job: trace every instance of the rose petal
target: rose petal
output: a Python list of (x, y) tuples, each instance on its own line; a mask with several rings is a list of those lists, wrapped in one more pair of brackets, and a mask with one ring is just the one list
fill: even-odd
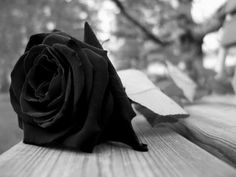
[(52, 99), (50, 99), (51, 97), (51, 93), (53, 89), (49, 89), (49, 94), (48, 92), (47, 98), (48, 96), (50, 101), (51, 100), (47, 105), (48, 108), (54, 107), (59, 105), (58, 104), (64, 101), (63, 98), (64, 97), (66, 88), (65, 89), (66, 85), (66, 84), (64, 76), (61, 78), (61, 85), (60, 94), (56, 97)]
[(24, 87), (23, 88), (25, 89), (23, 93), (23, 89), (22, 92), (23, 96), (26, 101), (34, 102), (38, 102), (38, 99), (35, 95), (35, 89), (30, 86), (32, 85), (25, 83)]
[(47, 72), (51, 73), (55, 73), (57, 70), (59, 64), (60, 63), (55, 60), (57, 59), (51, 58), (47, 57), (49, 56), (44, 55), (40, 58), (42, 59), (38, 61), (38, 65), (39, 65), (44, 68)]
[(52, 33), (46, 37), (43, 41), (42, 43), (49, 46), (53, 46), (53, 45), (58, 43), (59, 44), (67, 44), (70, 39), (70, 37), (63, 35), (59, 33)]
[[(60, 108), (61, 107), (56, 107), (48, 109), (45, 103), (42, 103), (40, 99), (43, 99), (43, 95), (40, 96), (42, 97), (37, 98), (32, 96), (32, 92), (30, 95), (30, 91), (31, 93), (33, 89), (31, 88), (29, 84), (25, 84), (22, 91), (22, 94), (20, 98), (21, 111), (26, 115), (32, 117), (33, 119), (38, 118), (43, 119), (47, 119), (57, 113)], [(42, 82), (42, 88), (43, 86), (44, 82), (43, 84)], [(47, 85), (47, 83), (44, 84)], [(32, 89), (31, 91), (29, 90)], [(39, 87), (38, 89), (40, 89)]]
[(46, 46), (44, 45), (39, 45), (32, 47), (27, 53), (27, 54), (24, 60), (24, 72), (27, 74), (32, 67), (35, 61), (37, 61), (41, 55), (41, 54), (46, 48)]
[[(91, 151), (91, 150), (98, 142), (98, 138), (100, 137), (101, 133), (101, 124), (103, 118), (102, 115), (102, 105), (104, 97), (105, 92), (107, 87), (109, 78), (108, 71), (108, 66), (106, 60), (101, 56), (88, 49), (84, 49), (84, 51), (88, 57), (93, 66), (94, 70), (94, 79), (92, 91), (89, 104), (88, 106), (87, 115), (84, 123), (80, 120), (76, 120), (78, 121), (77, 130), (80, 130), (75, 134), (67, 138), (64, 142), (64, 144), (69, 144), (73, 147), (78, 147), (78, 145), (84, 146), (79, 148), (87, 151)], [(109, 109), (112, 110), (112, 108)]]
[[(61, 68), (58, 66), (59, 62), (54, 59), (49, 60), (48, 56), (47, 56), (43, 54), (42, 56), (37, 59), (34, 63), (34, 65), (30, 70), (26, 78), (26, 81), (23, 87), (23, 88), (21, 96), (22, 111), (29, 116), (37, 115), (38, 116), (44, 116), (49, 115), (55, 112), (55, 110), (53, 111), (47, 107), (46, 106), (45, 101), (49, 101), (50, 99), (49, 100), (50, 95), (48, 93), (48, 87), (50, 87), (50, 83), (54, 81), (56, 77), (58, 82), (62, 81), (61, 80), (61, 76), (63, 73), (62, 71), (58, 72), (57, 68)], [(61, 90), (61, 84), (57, 84), (57, 88), (53, 90), (54, 94), (59, 94), (57, 90)], [(45, 114), (42, 112), (45, 111)]]
[[(66, 123), (66, 124), (70, 122), (70, 107), (67, 106), (71, 103), (69, 98), (72, 98), (70, 97), (71, 89), (71, 73), (68, 74), (66, 89), (65, 96), (63, 101), (63, 105), (61, 107), (57, 107), (57, 111), (55, 112), (56, 114), (48, 116), (49, 117), (41, 117), (39, 120), (38, 118), (34, 119), (34, 123), (35, 121), (40, 127), (45, 128), (52, 126), (57, 126), (55, 125), (61, 126), (64, 124), (60, 122), (62, 122)], [(66, 115), (65, 113), (67, 110), (68, 114)]]
[(30, 70), (27, 76), (28, 80), (27, 80), (31, 86), (32, 88), (36, 90), (39, 86), (39, 85), (45, 81), (49, 81), (48, 82), (52, 79), (54, 73), (52, 72), (47, 72), (49, 71), (40, 65), (34, 65)]
[(35, 91), (35, 96), (39, 98), (39, 102), (42, 102), (43, 98), (44, 99), (48, 89), (49, 83), (48, 81), (45, 81), (41, 83)]
[[(24, 127), (24, 143), (34, 144), (39, 145), (46, 145), (54, 142), (62, 137), (66, 137), (65, 136), (71, 129), (71, 127), (64, 127), (64, 129), (60, 129), (60, 127), (56, 127), (52, 130), (54, 131), (48, 131), (47, 129), (37, 126), (36, 126), (32, 124), (26, 124), (25, 122)], [(59, 130), (61, 131), (58, 131)]]
[[(39, 58), (35, 61), (34, 65), (42, 67), (45, 71), (45, 73), (49, 72), (51, 76), (51, 81), (54, 80), (52, 74), (55, 76), (58, 75), (58, 79), (57, 77), (58, 82), (58, 84), (60, 80), (60, 85), (56, 84), (58, 85), (56, 87), (52, 87), (52, 86), (54, 82), (53, 82), (49, 85), (48, 92), (43, 99), (40, 100), (36, 99), (36, 100), (31, 98), (30, 101), (34, 101), (38, 102), (39, 101), (45, 104), (45, 106), (46, 104), (48, 109), (53, 107), (58, 106), (60, 107), (59, 103), (63, 101), (64, 94), (66, 85), (65, 82), (65, 78), (63, 77), (67, 77), (67, 75), (64, 71), (65, 69), (68, 74), (68, 63), (64, 61), (64, 62), (60, 59), (57, 58), (61, 56), (55, 55), (49, 46), (43, 52)], [(39, 81), (39, 79), (35, 78), (35, 74), (30, 72), (29, 77), (31, 74), (34, 79), (30, 79), (29, 84), (35, 89), (37, 89), (37, 85), (38, 84), (34, 83)], [(40, 78), (41, 82), (45, 79)], [(48, 58), (48, 56), (50, 57), (52, 58)], [(61, 64), (63, 64), (63, 68), (62, 66)], [(41, 75), (38, 76), (41, 77)], [(32, 71), (33, 73), (33, 68)]]
[(55, 75), (54, 76), (50, 82), (47, 95), (45, 96), (49, 97), (49, 99), (53, 101), (56, 98), (62, 93), (64, 94), (64, 89), (62, 89), (66, 87), (65, 82), (63, 69), (62, 68), (58, 68), (57, 74)]
[[(40, 117), (44, 116), (49, 115), (56, 111), (56, 109), (54, 110), (45, 110), (44, 106), (43, 105), (38, 103), (39, 102), (30, 102), (26, 101), (25, 96), (23, 93), (20, 98), (20, 104), (22, 113), (23, 113), (34, 118), (36, 117)], [(27, 91), (27, 86), (25, 86), (22, 91), (25, 93), (27, 93), (28, 89)]]
[(23, 65), (25, 56), (29, 53), (24, 53), (26, 54), (22, 55), (15, 65), (11, 73), (11, 83), (12, 93), (14, 93), (16, 97), (16, 99), (19, 99), (21, 92), (21, 90), (23, 86), (25, 79), (25, 74)]
[(90, 45), (100, 49), (103, 49), (102, 46), (98, 40), (96, 36), (90, 26), (87, 22), (85, 22), (84, 29), (84, 42)]
[[(58, 66), (58, 71), (57, 73), (52, 79), (49, 85), (50, 94), (48, 90), (48, 92), (44, 98), (45, 99), (54, 101), (49, 102), (49, 105), (41, 102), (43, 99), (39, 97), (37, 102), (33, 102), (29, 103), (25, 100), (21, 99), (21, 103), (22, 107), (21, 108), (24, 113), (33, 118), (34, 122), (38, 123), (39, 125), (46, 126), (46, 127), (50, 125), (50, 121), (53, 121), (53, 119), (58, 119), (63, 115), (62, 112), (64, 112), (66, 108), (67, 107), (62, 105), (67, 105), (67, 100), (69, 96), (69, 94), (66, 94), (61, 88), (62, 84), (61, 84), (63, 73), (63, 69), (59, 67)], [(63, 84), (64, 88), (66, 85), (68, 93), (70, 93), (71, 77), (70, 72), (68, 75), (68, 79), (67, 86), (64, 81)], [(29, 92), (30, 91), (26, 89), (28, 88), (29, 90), (29, 85), (26, 84), (23, 88), (22, 94), (22, 98), (26, 97)], [(56, 94), (60, 93), (60, 91), (62, 91), (60, 95), (56, 98), (57, 102), (52, 98), (57, 95)], [(52, 102), (54, 102), (55, 106), (52, 105)], [(35, 64), (35, 67), (39, 66)], [(40, 62), (36, 63), (39, 64)], [(29, 75), (28, 78), (26, 79), (29, 79)], [(37, 86), (40, 87), (41, 85)], [(63, 99), (64, 96), (64, 101)]]
[(41, 34), (36, 34), (31, 36), (25, 50), (25, 52), (29, 51), (32, 47), (37, 45), (42, 44), (42, 42), (44, 39), (48, 34), (49, 33), (39, 33)]
[[(9, 90), (10, 94), (10, 101), (12, 105), (15, 112), (17, 113), (18, 117), (21, 115), (22, 115), (21, 108), (19, 102), (19, 98), (17, 97), (16, 96), (13, 90), (12, 86), (11, 85)], [(22, 119), (19, 119), (19, 125), (21, 129), (22, 127)]]
[(59, 54), (58, 51), (54, 51), (56, 50), (52, 47), (48, 46), (46, 50), (44, 51), (44, 55), (51, 56), (49, 57), (55, 61), (53, 62), (56, 62), (58, 66), (60, 65), (64, 67), (62, 67), (65, 72), (66, 75), (68, 68), (69, 70), (69, 64), (67, 60), (68, 59), (66, 59)]
[(55, 109), (54, 110), (46, 111), (40, 111), (42, 112), (32, 110), (27, 112), (23, 112), (29, 116), (33, 117), (34, 121), (36, 119), (41, 119), (45, 118), (43, 119), (47, 118), (46, 119), (50, 118), (52, 114), (57, 112), (59, 110)]
[(72, 90), (73, 96), (73, 109), (75, 112), (78, 108), (78, 104), (84, 88), (84, 73), (82, 67), (82, 65), (80, 59), (76, 53), (68, 47), (64, 45), (59, 44), (55, 44), (54, 46), (53, 44), (53, 48), (60, 56), (60, 58), (64, 58), (69, 64), (72, 72), (72, 82), (73, 92)]
[(81, 47), (79, 48), (82, 48), (83, 50), (83, 48), (92, 50), (94, 52), (104, 57), (107, 56), (107, 51), (99, 48), (97, 48), (91, 45), (80, 41), (74, 38), (72, 38), (73, 40), (76, 44), (77, 45)]
[(77, 45), (75, 41), (71, 40), (70, 40), (68, 44), (68, 48), (69, 47), (75, 51), (78, 55), (81, 61), (83, 67), (84, 75), (86, 76), (84, 90), (86, 90), (85, 95), (85, 104), (87, 105), (89, 101), (91, 94), (93, 84), (93, 67), (87, 56), (84, 52), (80, 47), (81, 46)]

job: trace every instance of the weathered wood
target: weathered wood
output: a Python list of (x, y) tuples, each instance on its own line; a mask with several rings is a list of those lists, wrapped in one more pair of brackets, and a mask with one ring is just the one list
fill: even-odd
[(230, 95), (212, 95), (204, 97), (196, 103), (201, 104), (221, 104), (231, 106), (236, 106), (236, 95), (232, 95), (228, 94)]
[(180, 121), (173, 127), (180, 133), (187, 138), (218, 157), (223, 160), (236, 167), (236, 97), (231, 95), (222, 97), (216, 96), (207, 97), (203, 99), (196, 104), (184, 107), (191, 116), (188, 118)]
[(123, 176), (144, 177), (155, 177), (159, 176), (166, 177), (220, 177), (224, 176), (225, 177), (236, 176), (236, 170), (227, 164), (213, 156), (184, 138), (170, 129), (163, 127), (151, 128), (143, 118), (137, 118), (134, 122), (135, 128), (143, 142), (149, 143), (149, 152), (137, 152), (127, 147), (108, 144), (101, 145), (96, 148), (94, 153), (90, 154), (65, 150), (51, 149), (20, 143), (15, 146), (0, 156), (0, 177), (25, 177), (29, 176), (34, 177), (44, 177), (48, 176), (53, 177), (68, 177), (79, 176), (92, 177), (101, 176), (118, 177)]

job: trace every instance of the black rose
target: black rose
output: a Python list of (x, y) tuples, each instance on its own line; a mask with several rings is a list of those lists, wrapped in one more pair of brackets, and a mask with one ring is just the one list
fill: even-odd
[(117, 141), (125, 143), (129, 145), (134, 149), (142, 151), (147, 151), (147, 146), (139, 142), (131, 124), (131, 120), (135, 115), (119, 78), (114, 68), (108, 58), (105, 50), (103, 50), (95, 35), (89, 25), (85, 23), (84, 43), (78, 40), (65, 33), (58, 31), (33, 35), (27, 44), (25, 52), (17, 62), (11, 74), (11, 80), (10, 93), (11, 103), (18, 116), (19, 126), (24, 130), (24, 142), (37, 145), (55, 145), (77, 149), (88, 152), (92, 151), (95, 145), (107, 141)]

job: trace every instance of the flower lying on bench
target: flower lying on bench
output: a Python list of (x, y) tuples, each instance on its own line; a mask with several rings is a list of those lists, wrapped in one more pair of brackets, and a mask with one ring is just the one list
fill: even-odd
[(140, 143), (131, 125), (131, 120), (135, 115), (121, 82), (114, 68), (108, 58), (105, 50), (103, 49), (89, 25), (85, 22), (84, 43), (78, 40), (61, 31), (56, 31), (49, 33), (38, 34), (31, 36), (24, 53), (17, 62), (11, 74), (10, 99), (13, 107), (18, 116), (19, 126), (24, 130), (24, 142), (37, 145), (55, 145), (69, 148), (73, 148), (87, 152), (91, 152), (96, 145), (108, 141), (116, 141), (125, 143), (134, 149), (140, 151), (147, 151), (147, 145)]

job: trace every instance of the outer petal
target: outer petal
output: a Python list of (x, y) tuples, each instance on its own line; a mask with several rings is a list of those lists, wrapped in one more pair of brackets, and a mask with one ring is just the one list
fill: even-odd
[(68, 147), (69, 146), (70, 147), (79, 148), (79, 149), (87, 152), (91, 152), (96, 144), (98, 144), (101, 133), (101, 129), (102, 115), (102, 105), (104, 97), (105, 92), (107, 87), (109, 76), (108, 74), (107, 63), (103, 58), (92, 51), (88, 49), (85, 49), (84, 51), (93, 65), (94, 71), (94, 77), (93, 86), (91, 94), (90, 101), (88, 107), (88, 112), (86, 117), (85, 122), (81, 130), (77, 133), (65, 139), (64, 143), (63, 144)]
[(84, 29), (84, 42), (90, 45), (100, 49), (103, 49), (95, 34), (90, 26), (87, 22), (85, 22)]
[(15, 99), (18, 100), (19, 100), (20, 94), (21, 94), (21, 90), (25, 81), (26, 73), (25, 75), (24, 66), (24, 60), (28, 53), (24, 53), (26, 54), (22, 55), (15, 65), (11, 73), (11, 93), (14, 93)]
[(90, 61), (85, 53), (82, 49), (80, 45), (76, 45), (78, 44), (73, 40), (70, 40), (68, 44), (68, 48), (69, 47), (74, 50), (77, 54), (81, 61), (83, 70), (86, 77), (85, 81), (84, 85), (85, 84), (84, 90), (86, 90), (85, 95), (85, 104), (89, 104), (89, 100), (90, 98), (93, 85), (93, 73), (94, 71), (92, 63)]
[(36, 45), (38, 46), (34, 46), (29, 50), (28, 51), (26, 54), (26, 56), (25, 56), (23, 65), (24, 67), (24, 72), (27, 74), (32, 67), (35, 61), (37, 61), (39, 55), (40, 57), (41, 55), (41, 54), (46, 48), (46, 46), (44, 45)]
[(31, 36), (27, 45), (25, 51), (26, 52), (32, 48), (34, 46), (41, 44), (46, 36), (49, 34), (47, 33), (39, 33), (41, 34), (36, 34)]
[(22, 128), (23, 123), (21, 115), (22, 114), (21, 112), (20, 103), (19, 105), (19, 100), (15, 95), (14, 91), (13, 90), (11, 86), (9, 90), (10, 94), (10, 99), (13, 109), (14, 109), (18, 116), (18, 123), (20, 128), (22, 129), (23, 127)]
[(75, 52), (68, 47), (64, 45), (60, 44), (54, 44), (53, 46), (53, 50), (57, 52), (60, 56), (60, 58), (62, 58), (68, 62), (72, 72), (72, 86), (73, 100), (73, 104), (72, 106), (74, 111), (77, 111), (78, 109), (78, 104), (80, 101), (84, 87), (84, 71), (82, 67), (83, 67), (81, 61), (76, 52)]
[(70, 37), (57, 32), (53, 33), (52, 33), (47, 36), (42, 42), (44, 44), (50, 46), (54, 46), (52, 45), (59, 43), (57, 44), (62, 44), (66, 45), (70, 39)]

